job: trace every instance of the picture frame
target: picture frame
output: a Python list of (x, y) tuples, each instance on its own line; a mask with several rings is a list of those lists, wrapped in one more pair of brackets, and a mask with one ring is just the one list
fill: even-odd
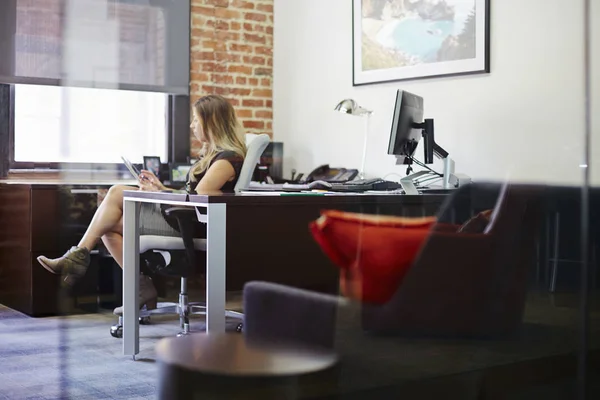
[(160, 157), (158, 156), (143, 156), (143, 161), (144, 169), (154, 173), (155, 176), (160, 178), (160, 170), (161, 164)]
[(439, 77), (484, 73), (490, 73), (490, 0), (421, 0), (398, 2), (391, 0), (353, 0), (352, 8), (353, 86)]

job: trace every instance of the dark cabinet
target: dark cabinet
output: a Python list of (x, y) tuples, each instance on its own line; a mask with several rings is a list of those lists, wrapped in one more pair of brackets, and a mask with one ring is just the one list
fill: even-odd
[[(36, 259), (40, 255), (55, 257), (62, 255), (69, 247), (78, 243), (92, 217), (97, 205), (97, 191), (100, 187), (61, 185), (0, 183), (0, 303), (31, 316), (43, 316), (76, 313), (87, 302), (96, 303), (99, 293), (99, 283), (96, 278), (97, 273), (88, 273), (85, 280), (78, 284), (70, 294), (60, 290), (60, 277), (48, 272), (40, 266)], [(98, 268), (98, 257), (94, 257), (90, 270)]]

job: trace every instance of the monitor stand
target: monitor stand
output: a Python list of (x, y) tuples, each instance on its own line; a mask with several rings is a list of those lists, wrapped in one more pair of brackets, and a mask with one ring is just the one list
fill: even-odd
[[(443, 158), (444, 168), (443, 166), (442, 185), (442, 189), (452, 189), (456, 187), (457, 178), (455, 175), (455, 163), (449, 156)], [(400, 179), (400, 183), (405, 193), (411, 195), (416, 195), (420, 194), (415, 183), (421, 177), (432, 174), (432, 171), (420, 171), (406, 176)]]
[(408, 175), (400, 179), (400, 183), (406, 195), (416, 195), (420, 194), (414, 182), (416, 179), (425, 175), (429, 175), (431, 173), (428, 171), (421, 171)]

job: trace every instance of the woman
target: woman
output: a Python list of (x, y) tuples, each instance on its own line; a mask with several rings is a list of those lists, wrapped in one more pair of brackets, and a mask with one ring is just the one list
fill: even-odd
[[(186, 186), (188, 193), (201, 193), (232, 192), (237, 182), (246, 152), (246, 148), (233, 107), (223, 97), (215, 95), (207, 95), (196, 101), (193, 108), (193, 120), (190, 126), (196, 138), (202, 144), (201, 159), (190, 169)], [(119, 266), (123, 267), (123, 190), (159, 191), (168, 190), (151, 171), (143, 170), (140, 175), (139, 188), (120, 185), (111, 187), (107, 195), (97, 210), (88, 228), (78, 245), (70, 248), (61, 258), (49, 259), (43, 256), (37, 257), (40, 264), (51, 273), (63, 275), (63, 286), (70, 287), (85, 274), (90, 262), (90, 252), (101, 239)], [(158, 205), (143, 203), (140, 214), (140, 234), (160, 234), (170, 236), (180, 235), (165, 218)], [(156, 308), (156, 290), (148, 276), (140, 275), (140, 308), (145, 304), (147, 309)], [(169, 263), (170, 255), (164, 252), (165, 264)], [(121, 314), (123, 309), (119, 307), (114, 313)]]

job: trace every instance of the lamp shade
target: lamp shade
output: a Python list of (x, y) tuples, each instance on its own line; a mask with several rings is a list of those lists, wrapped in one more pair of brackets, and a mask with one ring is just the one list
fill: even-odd
[(335, 108), (335, 110), (344, 113), (352, 115), (360, 116), (367, 115), (372, 113), (372, 111), (364, 108), (358, 105), (356, 101), (352, 99), (343, 99)]

